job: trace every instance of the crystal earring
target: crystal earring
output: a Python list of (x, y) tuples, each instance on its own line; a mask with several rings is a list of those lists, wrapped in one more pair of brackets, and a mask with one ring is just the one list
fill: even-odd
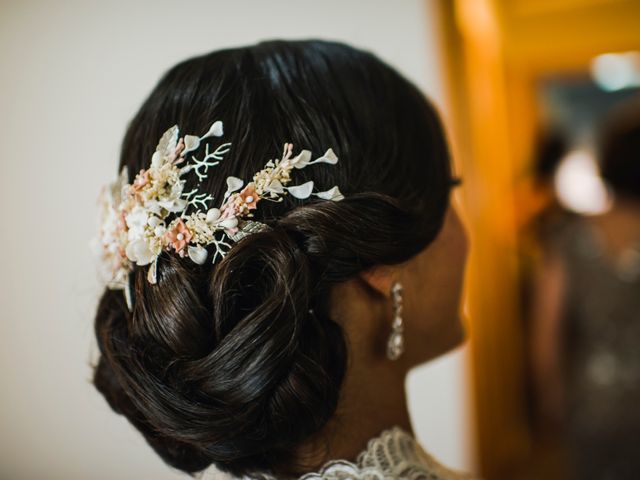
[(404, 350), (403, 324), (402, 311), (403, 307), (402, 294), (402, 285), (398, 282), (394, 282), (391, 289), (393, 308), (392, 332), (387, 343), (387, 356), (390, 360), (394, 360), (398, 359)]

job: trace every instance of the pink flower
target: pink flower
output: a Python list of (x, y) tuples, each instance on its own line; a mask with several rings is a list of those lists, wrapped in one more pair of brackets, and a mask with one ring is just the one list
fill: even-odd
[(293, 150), (293, 144), (291, 143), (286, 143), (284, 144), (283, 155), (281, 161), (282, 162), (284, 162), (290, 158), (292, 154)]
[(242, 206), (249, 210), (255, 209), (257, 203), (260, 199), (255, 190), (255, 184), (251, 183), (245, 186), (238, 196)]
[(234, 201), (237, 194), (233, 194), (221, 209), (221, 214), (219, 218), (220, 221), (228, 218), (235, 217), (238, 213)]
[(192, 234), (184, 223), (180, 218), (173, 228), (165, 233), (165, 239), (181, 256), (185, 256), (185, 248), (188, 243), (192, 238)]
[(117, 230), (118, 234), (125, 232), (128, 230), (126, 222), (126, 212), (124, 211), (120, 211), (119, 213), (117, 226)]
[[(237, 225), (238, 222), (236, 208), (232, 202), (227, 204), (221, 209), (221, 214), (218, 220), (218, 225), (222, 226), (227, 234), (231, 235), (237, 233), (238, 230)], [(236, 193), (229, 198), (232, 199)]]
[(185, 158), (181, 157), (182, 152), (185, 148), (184, 138), (183, 140), (182, 136), (178, 141), (178, 142), (174, 151), (169, 157), (169, 161), (175, 164), (177, 164), (181, 163), (184, 159)]
[(257, 204), (260, 199), (255, 190), (254, 184), (250, 183), (241, 190), (240, 192), (232, 194), (225, 203), (221, 210), (221, 219), (232, 217), (237, 217), (248, 214), (249, 211), (257, 208)]
[(134, 192), (139, 192), (145, 185), (149, 183), (150, 179), (149, 172), (148, 170), (141, 169), (134, 181), (132, 185)]

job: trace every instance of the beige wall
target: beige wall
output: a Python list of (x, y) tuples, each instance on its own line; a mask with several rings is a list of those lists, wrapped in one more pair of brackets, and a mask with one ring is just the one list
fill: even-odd
[[(0, 1), (0, 137), (2, 141), (0, 199), (4, 214), (1, 224), (4, 269), (0, 281), (0, 479), (153, 479), (184, 478), (168, 470), (124, 419), (113, 414), (89, 382), (93, 346), (92, 319), (99, 291), (93, 260), (87, 244), (96, 229), (95, 197), (101, 185), (115, 177), (118, 151), (126, 123), (163, 72), (179, 60), (214, 49), (276, 37), (296, 38), (315, 37), (337, 39), (372, 50), (410, 77), (444, 109), (438, 39), (433, 17), (435, 2), (426, 0), (218, 1), (169, 2), (165, 1)], [(411, 373), (408, 384), (412, 414), (419, 438), (428, 450), (452, 466), (469, 468), (469, 430), (464, 414), (463, 353), (459, 351)]]

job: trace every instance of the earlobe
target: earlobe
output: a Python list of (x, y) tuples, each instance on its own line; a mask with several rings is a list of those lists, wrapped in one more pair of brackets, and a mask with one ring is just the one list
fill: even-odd
[(397, 279), (397, 273), (396, 268), (389, 266), (375, 266), (359, 274), (360, 278), (371, 288), (384, 297), (391, 297), (391, 288), (393, 284)]

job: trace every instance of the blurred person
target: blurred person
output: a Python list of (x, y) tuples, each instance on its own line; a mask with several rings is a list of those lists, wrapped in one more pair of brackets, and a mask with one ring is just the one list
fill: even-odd
[[(536, 293), (539, 268), (544, 259), (553, 254), (554, 240), (568, 222), (575, 218), (575, 214), (564, 207), (559, 201), (554, 181), (558, 168), (569, 151), (569, 141), (566, 133), (559, 127), (545, 129), (539, 136), (534, 151), (532, 188), (525, 201), (521, 201), (524, 220), (519, 228), (521, 235), (520, 243), (521, 247), (521, 275), (520, 283), (522, 316), (524, 323), (525, 336), (530, 339), (535, 331), (537, 308)], [(547, 426), (544, 421), (549, 419), (547, 397), (538, 395), (538, 388), (535, 381), (528, 385), (532, 427), (544, 430)], [(530, 351), (528, 355), (527, 367), (530, 374), (528, 378), (535, 380), (536, 363), (539, 357), (535, 356), (540, 352)], [(546, 353), (541, 356), (546, 359)]]
[(607, 119), (600, 135), (599, 158), (601, 173), (614, 195), (613, 207), (605, 213), (586, 217), (578, 216), (567, 222), (553, 235), (538, 276), (533, 342), (537, 382), (547, 418), (556, 421), (566, 444), (571, 474), (577, 479), (640, 479), (640, 318), (640, 103), (637, 99), (615, 109)]
[[(573, 215), (559, 201), (554, 182), (557, 169), (569, 150), (569, 136), (559, 125), (540, 130), (535, 141), (530, 169), (516, 190), (516, 201), (518, 216), (519, 299), (520, 315), (525, 340), (531, 340), (535, 334), (537, 309), (536, 299), (538, 274), (542, 260), (547, 257), (547, 253), (556, 234)], [(547, 412), (547, 395), (541, 395), (536, 374), (540, 353), (536, 351), (537, 345), (530, 341), (523, 343), (525, 363), (524, 382), (527, 419), (532, 436), (532, 455), (522, 466), (518, 478), (535, 478), (556, 479), (565, 478), (562, 447), (557, 440), (556, 429)], [(545, 390), (548, 385), (542, 385)]]
[(203, 478), (407, 478), (456, 479), (469, 477), (438, 464), (416, 441), (410, 422), (404, 382), (409, 370), (456, 347), (465, 337), (458, 310), (467, 250), (466, 233), (450, 200), (450, 190), (459, 182), (452, 174), (449, 150), (437, 111), (414, 85), (372, 54), (334, 41), (273, 41), (223, 50), (184, 60), (165, 73), (128, 126), (122, 145), (120, 182), (106, 192), (105, 221), (100, 238), (103, 259), (114, 275), (99, 302), (94, 324), (100, 353), (93, 381), (114, 411), (127, 417), (168, 465)]

